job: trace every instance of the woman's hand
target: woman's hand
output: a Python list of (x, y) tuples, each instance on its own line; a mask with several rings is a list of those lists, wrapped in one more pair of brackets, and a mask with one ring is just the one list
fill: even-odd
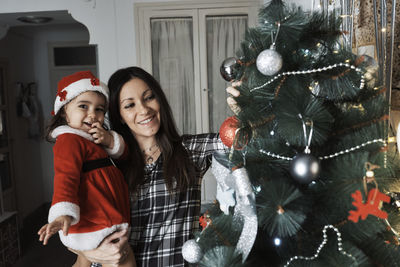
[(241, 85), (241, 81), (236, 81), (238, 82), (233, 82), (230, 86), (226, 88), (227, 93), (231, 95), (227, 98), (227, 102), (230, 108), (235, 115), (238, 115), (241, 110), (236, 101), (233, 97), (237, 97), (240, 95), (240, 91), (235, 88), (236, 87)]
[(114, 144), (114, 140), (112, 135), (109, 131), (105, 130), (99, 122), (96, 122), (91, 125), (93, 127), (87, 132), (90, 134), (91, 134), (94, 140), (93, 142), (97, 144), (100, 144), (108, 148), (112, 149)]
[(89, 261), (104, 264), (113, 264), (117, 265), (121, 263), (125, 260), (128, 255), (128, 250), (129, 246), (128, 241), (128, 229), (125, 229), (118, 232), (115, 232), (109, 236), (105, 238), (102, 242), (96, 249), (92, 250), (82, 251), (78, 251), (70, 249), (69, 250), (84, 257)]

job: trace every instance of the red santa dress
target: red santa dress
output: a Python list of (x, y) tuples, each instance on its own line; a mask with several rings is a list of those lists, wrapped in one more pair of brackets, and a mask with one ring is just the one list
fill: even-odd
[(59, 216), (66, 215), (74, 217), (67, 236), (63, 235), (62, 231), (59, 231), (60, 239), (65, 246), (77, 250), (90, 250), (96, 248), (105, 237), (118, 230), (128, 228), (130, 217), (128, 188), (121, 171), (113, 165), (99, 168), (84, 172), (82, 170), (83, 162), (109, 157), (118, 158), (124, 153), (124, 140), (116, 133), (111, 130), (114, 140), (114, 149), (106, 149), (99, 145), (94, 143), (91, 135), (83, 131), (66, 126), (59, 126), (52, 133), (52, 137), (57, 139), (53, 148), (54, 156), (54, 190), (52, 204), (49, 213), (48, 221), (51, 222)]

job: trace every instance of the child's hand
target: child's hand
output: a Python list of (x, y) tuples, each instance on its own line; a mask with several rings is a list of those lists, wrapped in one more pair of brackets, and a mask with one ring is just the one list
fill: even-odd
[(43, 245), (46, 245), (50, 237), (59, 231), (62, 230), (64, 235), (68, 235), (68, 232), (72, 221), (72, 217), (71, 216), (63, 215), (65, 216), (60, 216), (58, 217), (52, 222), (41, 227), (41, 228), (38, 232), (39, 237), (39, 241), (43, 241)]
[(96, 122), (92, 124), (92, 129), (89, 130), (88, 133), (91, 134), (94, 139), (94, 143), (103, 145), (104, 146), (112, 149), (114, 144), (114, 142), (113, 137), (109, 131), (105, 130), (99, 122)]
[(233, 82), (231, 86), (226, 88), (227, 94), (228, 92), (231, 96), (228, 97), (227, 100), (228, 105), (235, 115), (238, 115), (241, 110), (237, 103), (234, 99), (233, 97), (237, 97), (240, 95), (240, 91), (238, 91), (235, 87), (239, 86), (241, 85), (241, 81), (237, 81), (239, 82)]

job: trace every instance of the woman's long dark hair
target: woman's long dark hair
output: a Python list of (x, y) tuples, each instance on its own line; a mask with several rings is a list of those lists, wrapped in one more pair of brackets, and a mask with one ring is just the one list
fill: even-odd
[[(110, 90), (110, 101), (109, 116), (112, 129), (121, 134), (129, 148), (129, 157), (121, 166), (130, 189), (134, 192), (140, 184), (144, 183), (144, 158), (141, 152), (139, 145), (127, 124), (123, 123), (120, 113), (120, 92), (123, 86), (132, 79), (138, 78), (145, 82), (152, 91), (160, 106), (160, 128), (156, 134), (156, 140), (162, 151), (164, 180), (170, 193), (174, 189), (181, 192), (193, 183), (195, 173), (194, 166), (190, 160), (188, 153), (182, 144), (182, 139), (178, 132), (173, 118), (171, 109), (164, 93), (160, 85), (151, 74), (138, 67), (128, 67), (116, 71), (110, 78), (108, 82), (108, 86)], [(176, 180), (176, 189), (173, 185)]]

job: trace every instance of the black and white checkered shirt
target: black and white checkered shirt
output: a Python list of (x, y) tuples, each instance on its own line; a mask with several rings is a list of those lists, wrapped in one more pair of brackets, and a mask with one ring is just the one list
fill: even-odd
[[(129, 242), (133, 249), (138, 267), (166, 267), (185, 266), (189, 265), (184, 260), (181, 253), (182, 246), (184, 242), (192, 238), (192, 233), (199, 228), (199, 217), (201, 201), (201, 182), (203, 176), (211, 164), (212, 155), (214, 151), (226, 148), (222, 143), (217, 134), (202, 134), (198, 135), (187, 135), (183, 136), (183, 143), (196, 167), (196, 180), (195, 185), (190, 188), (184, 193), (171, 195), (168, 191), (165, 183), (162, 169), (163, 163), (162, 156), (155, 163), (146, 166), (145, 175), (145, 182), (139, 188), (137, 196), (131, 196), (131, 222), (132, 228)], [(92, 264), (92, 267), (101, 266), (97, 264)]]

